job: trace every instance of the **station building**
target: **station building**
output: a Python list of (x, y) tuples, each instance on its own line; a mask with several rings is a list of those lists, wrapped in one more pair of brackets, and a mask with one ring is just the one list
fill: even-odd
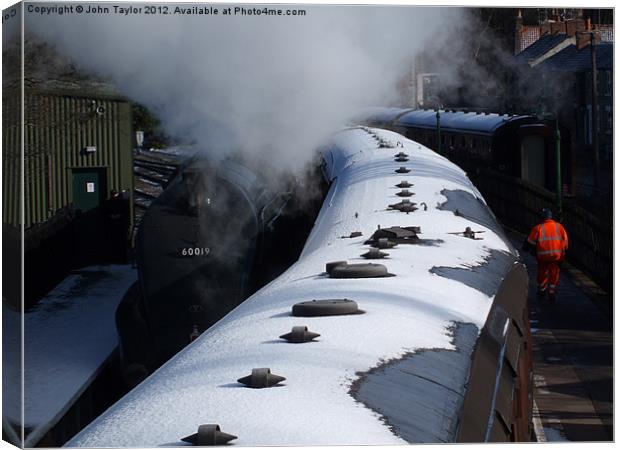
[[(593, 142), (593, 105), (596, 104), (598, 115), (599, 152), (602, 160), (610, 160), (612, 156), (613, 142), (613, 27), (603, 24), (589, 24), (581, 18), (564, 21), (547, 22), (537, 27), (517, 27), (516, 39), (518, 51), (515, 57), (517, 63), (532, 69), (528, 79), (530, 84), (543, 87), (546, 94), (542, 97), (548, 105), (559, 104), (553, 97), (566, 99), (557, 113), (568, 128), (573, 129), (572, 143), (578, 155), (585, 156), (590, 153)], [(593, 62), (592, 53), (592, 45), (594, 45), (594, 60), (597, 78), (597, 101), (593, 102), (592, 91)]]
[[(68, 270), (91, 264), (126, 261), (127, 242), (125, 229), (131, 228), (133, 187), (132, 120), (130, 103), (107, 84), (81, 74), (72, 66), (63, 64), (62, 58), (42, 43), (27, 41), (25, 45), (25, 78), (9, 73), (3, 85), (3, 231), (6, 247), (3, 257), (11, 259), (19, 258), (22, 239), (24, 247), (27, 304), (33, 302), (66, 276)], [(5, 49), (3, 56), (7, 62), (17, 59), (18, 44)], [(4, 279), (19, 279), (19, 265), (9, 264), (16, 272)], [(47, 68), (40, 67), (50, 60), (54, 62)], [(112, 198), (112, 190), (119, 194)]]

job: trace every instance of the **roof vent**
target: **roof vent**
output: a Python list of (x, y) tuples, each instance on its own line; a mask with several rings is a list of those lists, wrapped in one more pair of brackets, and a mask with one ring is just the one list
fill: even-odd
[(403, 188), (408, 188), (413, 186), (413, 184), (406, 181), (401, 181), (400, 183), (395, 185), (396, 187)]
[(409, 158), (402, 156), (395, 158), (395, 162), (405, 162), (409, 161)]
[(408, 157), (408, 154), (405, 153), (401, 151), (402, 152), (400, 152), (393, 156), (396, 158), (401, 157)]
[(344, 315), (361, 314), (365, 311), (359, 310), (356, 302), (348, 299), (327, 299), (325, 300), (316, 300), (301, 302), (293, 305), (292, 312), (292, 316), (305, 317), (331, 316), (338, 315)]
[(402, 197), (409, 197), (415, 194), (413, 193), (407, 189), (404, 189), (402, 190), (396, 194), (397, 196)]
[(253, 368), (251, 373), (252, 374), (241, 378), (236, 381), (247, 386), (251, 388), (258, 389), (272, 387), (285, 380), (286, 378), (278, 375), (272, 374), (269, 368)]
[(467, 238), (477, 240), (482, 240), (482, 238), (475, 237), (477, 233), (483, 233), (486, 231), (473, 231), (468, 225), (465, 230), (462, 232), (451, 232), (447, 234), (461, 235)]
[(394, 146), (393, 144), (386, 140), (381, 138), (380, 140), (379, 138), (379, 148), (393, 148)]
[(347, 261), (333, 261), (335, 262), (330, 262), (326, 264), (326, 269), (325, 271), (330, 275), (334, 268), (341, 265), (347, 265)]
[(331, 278), (349, 279), (352, 278), (380, 278), (394, 275), (388, 273), (387, 269), (384, 265), (369, 263), (362, 263), (360, 264), (355, 264), (339, 265), (332, 269), (331, 273), (329, 274)]
[(396, 242), (391, 241), (387, 238), (380, 238), (370, 244), (371, 246), (379, 249), (383, 249), (392, 248), (398, 245)]
[(411, 200), (405, 199), (401, 201), (401, 202), (389, 205), (388, 209), (392, 209), (407, 213), (415, 211), (418, 209), (415, 205), (416, 204), (409, 201)]
[[(418, 234), (421, 233), (421, 228), (416, 226), (405, 227), (395, 226), (394, 227), (384, 228), (380, 228), (375, 231), (371, 237), (371, 240), (389, 239), (391, 242), (407, 243), (413, 240), (418, 240)], [(366, 243), (372, 243), (367, 241)]]
[(388, 256), (389, 256), (389, 254), (381, 251), (377, 248), (371, 248), (369, 251), (361, 255), (363, 257), (367, 259), (382, 259)]
[(198, 432), (183, 438), (181, 440), (196, 446), (209, 446), (224, 445), (232, 440), (237, 439), (237, 436), (225, 433), (221, 431), (219, 425), (215, 424), (205, 424), (198, 427)]
[(398, 173), (407, 173), (411, 172), (411, 170), (406, 168), (407, 167), (402, 166), (398, 168), (400, 169), (396, 169), (395, 172)]
[(280, 338), (284, 339), (291, 343), (302, 343), (309, 342), (316, 338), (320, 336), (320, 334), (313, 332), (309, 331), (307, 326), (294, 326), (291, 332), (285, 334), (280, 336)]

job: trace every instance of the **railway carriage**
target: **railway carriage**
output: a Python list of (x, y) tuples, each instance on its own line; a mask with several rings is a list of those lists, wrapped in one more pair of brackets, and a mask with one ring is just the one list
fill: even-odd
[(531, 439), (531, 366), (526, 271), (482, 197), (463, 170), (431, 150), (396, 133), (375, 128), (355, 127), (337, 132), (323, 150), (323, 172), (330, 187), (298, 260), (287, 270), (235, 308), (71, 440), (67, 446), (94, 447), (147, 447), (167, 445), (346, 445), (451, 442), (520, 441)]
[[(524, 180), (535, 185), (553, 190), (555, 177), (555, 154), (553, 130), (545, 123), (532, 115), (516, 115), (448, 110), (439, 110), (439, 129), (437, 125), (437, 111), (428, 109), (370, 108), (360, 115), (368, 124), (391, 129), (434, 149), (441, 149), (441, 153), (470, 172), (475, 171), (477, 167), (486, 167)], [(563, 159), (567, 164), (570, 160), (570, 155), (564, 155)]]

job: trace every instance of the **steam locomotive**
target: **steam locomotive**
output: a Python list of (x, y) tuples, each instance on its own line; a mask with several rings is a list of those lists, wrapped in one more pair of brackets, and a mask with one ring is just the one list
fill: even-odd
[[(151, 447), (165, 445), (347, 445), (445, 442), (527, 441), (532, 438), (531, 341), (527, 304), (527, 274), (514, 249), (481, 196), (461, 168), (421, 144), (391, 131), (365, 127), (352, 127), (336, 133), (321, 152), (326, 192), (310, 233), (288, 225), (271, 235), (273, 246), (259, 245), (267, 225), (278, 221), (286, 201), (265, 192), (258, 178), (233, 163), (216, 173), (198, 161), (190, 163), (144, 219), (140, 239), (140, 301), (130, 302), (150, 333), (141, 348), (156, 347), (161, 355), (173, 352), (183, 338), (172, 330), (200, 321), (207, 330), (70, 441), (68, 447)], [(291, 233), (305, 241), (297, 261), (240, 304), (257, 270), (255, 252), (267, 257)], [(190, 248), (198, 249), (198, 257), (182, 254)], [(218, 194), (223, 204), (214, 206)]]
[(198, 153), (185, 162), (163, 192), (146, 210), (136, 237), (136, 250), (139, 279), (125, 295), (116, 313), (124, 381), (132, 388), (188, 344), (194, 337), (212, 325), (251, 294), (285, 270), (298, 256), (320, 205), (320, 199), (305, 201), (305, 210), (296, 207), (300, 194), (294, 179), (280, 183), (281, 191), (276, 192), (270, 183), (238, 161), (227, 159), (215, 165)]

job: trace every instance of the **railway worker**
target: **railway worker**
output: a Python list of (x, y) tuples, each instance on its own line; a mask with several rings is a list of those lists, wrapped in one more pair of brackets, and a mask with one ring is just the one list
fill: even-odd
[(121, 263), (126, 261), (128, 246), (129, 210), (129, 201), (117, 190), (113, 189), (110, 193), (110, 197), (104, 204), (106, 236), (106, 246), (109, 261)]
[(538, 293), (541, 297), (548, 293), (548, 298), (551, 302), (555, 301), (556, 291), (560, 278), (560, 266), (564, 259), (566, 251), (568, 247), (568, 236), (563, 226), (554, 220), (550, 209), (545, 208), (542, 212), (543, 222), (533, 227), (524, 245), (530, 246), (531, 249), (536, 251), (536, 256), (538, 264), (537, 285), (538, 283)]

